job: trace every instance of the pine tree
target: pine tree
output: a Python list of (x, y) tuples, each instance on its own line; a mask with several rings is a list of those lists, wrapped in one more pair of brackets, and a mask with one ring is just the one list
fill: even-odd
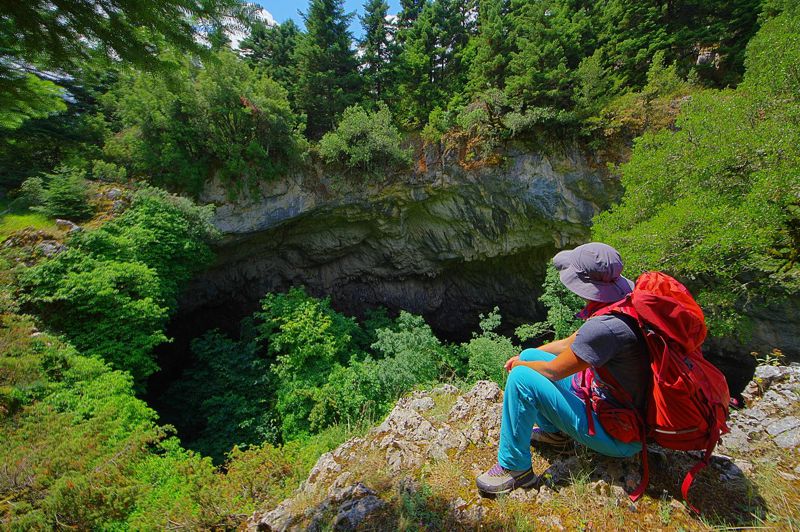
[(475, 41), (475, 56), (470, 67), (469, 78), (469, 92), (476, 93), (492, 88), (504, 89), (506, 73), (510, 59), (516, 48), (510, 36), (510, 22), (511, 0), (480, 0), (478, 14), (478, 34)]
[(398, 15), (398, 28), (402, 30), (410, 28), (414, 23), (422, 12), (424, 7), (429, 2), (426, 0), (400, 0), (401, 9)]
[(435, 107), (446, 108), (451, 98), (461, 95), (465, 86), (470, 62), (466, 55), (469, 42), (475, 31), (475, 0), (439, 0), (426, 4), (416, 21), (406, 32), (400, 67), (403, 73), (400, 90), (402, 101), (400, 109), (404, 115), (403, 119), (410, 125), (417, 126), (424, 124), (429, 114)]
[(525, 0), (512, 0), (510, 16), (510, 37), (519, 49), (512, 56), (507, 69), (506, 92), (514, 102), (524, 108), (547, 107), (554, 109), (571, 109), (572, 103), (574, 73), (583, 58), (592, 54), (595, 44), (591, 17), (584, 2), (580, 0), (545, 0), (538, 2), (529, 2)]
[(347, 26), (353, 15), (344, 13), (343, 0), (311, 0), (307, 14), (303, 15), (307, 32), (299, 39), (295, 54), (298, 71), (297, 96), (297, 107), (306, 114), (307, 124), (306, 130), (309, 138), (318, 140), (326, 132), (332, 130), (344, 109), (360, 100), (360, 82), (355, 54), (351, 46), (353, 40)]
[(364, 29), (364, 37), (360, 42), (360, 46), (363, 53), (361, 60), (363, 77), (364, 77), (368, 94), (377, 100), (382, 99), (389, 80), (391, 64), (389, 64), (392, 40), (391, 28), (386, 19), (389, 7), (387, 0), (368, 0), (364, 6), (365, 14), (360, 20)]
[(269, 76), (288, 90), (290, 100), (294, 105), (294, 100), (297, 78), (297, 71), (294, 54), (300, 34), (298, 26), (291, 19), (279, 25), (269, 25), (259, 22), (253, 28), (250, 35), (240, 43), (240, 48), (246, 55), (248, 61), (253, 65), (263, 68)]

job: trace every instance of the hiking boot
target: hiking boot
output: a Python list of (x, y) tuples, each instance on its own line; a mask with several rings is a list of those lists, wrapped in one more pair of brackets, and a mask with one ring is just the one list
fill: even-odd
[(538, 427), (533, 427), (531, 434), (531, 445), (545, 445), (563, 450), (572, 442), (572, 438), (563, 432), (547, 432)]
[(509, 470), (504, 468), (497, 462), (491, 469), (476, 478), (476, 484), (481, 495), (490, 497), (495, 495), (508, 493), (518, 488), (527, 488), (533, 485), (536, 481), (538, 477), (530, 468), (526, 470)]

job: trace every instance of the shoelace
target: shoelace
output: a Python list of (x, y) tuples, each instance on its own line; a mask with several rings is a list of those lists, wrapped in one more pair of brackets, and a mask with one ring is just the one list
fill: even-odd
[(491, 476), (502, 476), (507, 474), (507, 471), (498, 463), (497, 463), (487, 472)]

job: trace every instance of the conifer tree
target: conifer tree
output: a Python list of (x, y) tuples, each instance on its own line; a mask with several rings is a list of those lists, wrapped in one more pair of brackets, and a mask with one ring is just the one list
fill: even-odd
[(361, 60), (362, 66), (362, 73), (365, 80), (367, 93), (377, 100), (382, 99), (390, 76), (390, 61), (392, 39), (391, 28), (387, 20), (389, 6), (386, 0), (368, 0), (364, 5), (365, 15), (361, 17), (361, 22), (364, 29), (364, 37), (360, 42), (360, 46), (363, 53)]
[(344, 0), (311, 0), (307, 13), (303, 15), (307, 32), (300, 37), (295, 53), (298, 72), (296, 99), (298, 108), (306, 114), (307, 124), (306, 131), (309, 138), (318, 140), (326, 132), (332, 130), (344, 109), (360, 100), (360, 80), (357, 69), (357, 61), (352, 45), (352, 38), (347, 26), (353, 15), (345, 13), (343, 5)]
[(406, 32), (401, 61), (403, 76), (400, 89), (402, 101), (401, 110), (406, 115), (402, 118), (410, 125), (424, 125), (429, 113), (436, 107), (446, 108), (450, 99), (461, 94), (466, 84), (469, 60), (465, 55), (469, 41), (475, 30), (475, 0), (438, 0), (426, 4), (411, 28)]
[(510, 35), (510, 22), (511, 0), (480, 0), (478, 12), (478, 33), (475, 40), (475, 56), (470, 66), (469, 81), (469, 91), (475, 93), (492, 88), (502, 89), (505, 85), (506, 70), (512, 54), (516, 49)]
[(574, 72), (584, 57), (591, 55), (595, 47), (592, 20), (587, 7), (580, 2), (568, 0), (544, 0), (540, 2), (529, 2), (525, 0), (512, 0), (510, 16), (510, 37), (519, 49), (510, 59), (507, 70), (506, 91), (513, 101), (524, 108), (540, 107), (556, 109), (570, 109), (572, 105), (572, 91)]
[(400, 0), (401, 9), (398, 15), (398, 29), (403, 30), (410, 28), (414, 23), (422, 12), (424, 7), (429, 2), (426, 0)]
[(290, 102), (294, 103), (297, 75), (294, 53), (300, 34), (300, 30), (293, 20), (290, 19), (280, 25), (268, 25), (262, 22), (257, 23), (253, 28), (250, 35), (240, 43), (240, 48), (246, 55), (249, 62), (254, 66), (258, 66), (264, 69), (269, 76), (288, 90)]

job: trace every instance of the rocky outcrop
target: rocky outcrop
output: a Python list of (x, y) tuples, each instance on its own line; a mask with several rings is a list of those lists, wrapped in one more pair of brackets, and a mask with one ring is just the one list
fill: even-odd
[[(321, 458), (295, 494), (275, 508), (257, 512), (248, 521), (249, 530), (385, 529), (397, 527), (398, 508), (424, 493), (439, 514), (421, 513), (424, 518), (436, 520), (436, 527), (448, 529), (501, 528), (495, 519), (511, 504), (479, 497), (474, 486), (474, 476), (494, 463), (500, 423), (502, 392), (494, 382), (480, 381), (466, 394), (449, 385), (402, 398), (383, 422), (363, 437), (352, 439)], [(680, 514), (683, 521), (678, 528), (703, 528), (678, 500), (680, 479), (699, 458), (694, 454), (650, 447), (651, 485), (646, 498), (631, 504), (627, 494), (641, 482), (639, 460), (604, 458), (578, 446), (564, 454), (534, 450), (534, 469), (540, 474), (538, 483), (530, 490), (516, 490), (507, 497), (539, 526), (548, 529), (572, 528), (592, 515), (595, 507), (604, 516), (610, 506), (637, 514), (638, 523), (647, 523), (650, 517), (661, 527), (665, 515)], [(800, 427), (798, 403), (800, 396), (800, 366), (783, 367), (761, 366), (745, 394), (749, 407), (733, 412), (729, 423), (731, 430), (717, 450), (710, 467), (696, 482), (691, 492), (709, 512), (727, 511), (727, 500), (742, 496), (751, 506), (749, 510), (755, 516), (758, 504), (765, 505), (750, 477), (759, 466), (778, 473), (778, 480), (800, 488)], [(584, 515), (558, 514), (577, 496)], [(419, 522), (417, 526), (423, 529), (431, 523)]]
[(546, 262), (560, 249), (586, 242), (592, 217), (616, 197), (619, 185), (602, 164), (573, 149), (555, 157), (511, 151), (502, 165), (465, 170), (456, 159), (431, 153), (415, 173), (391, 179), (369, 181), (325, 175), (304, 175), (264, 184), (249, 200), (228, 201), (224, 190), (209, 186), (202, 199), (218, 204), (214, 222), (224, 235), (214, 267), (195, 281), (182, 301), (182, 312), (191, 323), (200, 323), (206, 315), (241, 317), (251, 311), (264, 293), (302, 283), (315, 295), (330, 295), (336, 308), (357, 316), (370, 307), (381, 306), (422, 314), (437, 330), (451, 336), (473, 330), (479, 315), (498, 304), (508, 320), (520, 322), (539, 316), (536, 302)]

